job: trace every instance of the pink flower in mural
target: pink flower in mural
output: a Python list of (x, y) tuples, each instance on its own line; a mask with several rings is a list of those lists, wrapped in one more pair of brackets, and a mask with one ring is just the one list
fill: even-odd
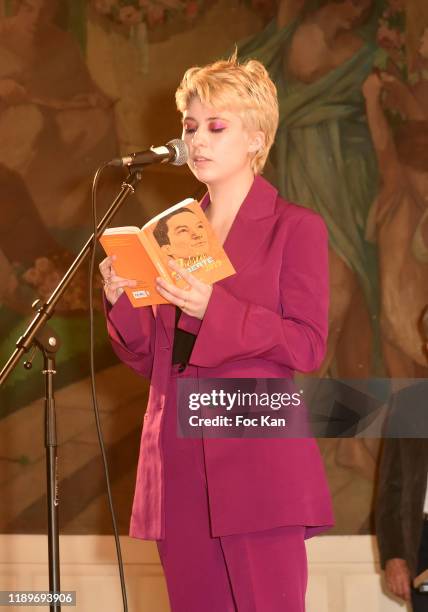
[[(114, 23), (124, 24), (130, 28), (145, 23), (149, 30), (160, 29), (167, 21), (169, 26), (174, 23), (174, 18), (184, 16), (187, 22), (187, 27), (192, 26), (194, 21), (201, 13), (204, 10), (211, 5), (212, 0), (89, 0), (96, 11), (98, 13), (107, 17)], [(184, 26), (182, 20), (177, 20), (177, 27), (183, 29)], [(267, 4), (271, 4), (273, 0), (264, 0)]]
[(199, 10), (199, 6), (197, 1), (195, 0), (188, 0), (187, 4), (186, 2), (186, 7), (185, 12), (187, 19), (192, 19), (196, 18), (197, 15)]
[(392, 28), (388, 26), (385, 22), (381, 22), (377, 34), (377, 40), (379, 45), (383, 48), (387, 50), (396, 50), (400, 49), (404, 43), (404, 37), (402, 33), (398, 30)]
[(165, 8), (173, 10), (181, 10), (184, 8), (185, 2), (182, 0), (159, 0), (159, 3), (165, 7)]
[[(22, 273), (22, 280), (35, 289), (38, 297), (45, 301), (51, 294), (72, 262), (72, 257), (69, 253), (64, 253), (50, 258), (44, 256), (36, 258), (32, 266)], [(77, 311), (86, 309), (87, 282), (85, 272), (80, 270), (59, 304), (59, 312), (66, 312)], [(96, 283), (100, 284), (97, 278)]]
[(115, 5), (116, 4), (115, 0), (94, 0), (94, 6), (96, 10), (100, 13), (105, 15), (109, 15), (111, 11), (111, 10)]
[(119, 20), (126, 25), (135, 25), (142, 22), (142, 11), (138, 9), (133, 6), (128, 5), (120, 8), (119, 13)]
[(164, 7), (155, 4), (151, 4), (147, 10), (147, 20), (149, 27), (154, 27), (159, 24), (163, 24), (165, 13)]
[(387, 14), (392, 15), (401, 12), (405, 9), (405, 0), (389, 0), (389, 6), (386, 10), (384, 14)]

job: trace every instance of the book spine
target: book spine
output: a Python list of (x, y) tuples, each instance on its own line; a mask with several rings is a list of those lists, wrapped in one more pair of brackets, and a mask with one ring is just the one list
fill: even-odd
[(152, 262), (156, 268), (160, 276), (169, 283), (173, 282), (170, 274), (160, 259), (156, 251), (156, 250), (143, 230), (138, 235), (141, 242)]

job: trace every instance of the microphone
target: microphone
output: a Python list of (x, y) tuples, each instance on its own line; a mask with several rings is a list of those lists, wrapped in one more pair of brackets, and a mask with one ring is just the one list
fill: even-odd
[(165, 145), (157, 147), (153, 146), (146, 150), (133, 153), (125, 157), (112, 159), (108, 164), (110, 166), (116, 166), (118, 167), (138, 165), (148, 165), (156, 163), (170, 163), (179, 166), (183, 165), (187, 162), (188, 156), (188, 152), (187, 145), (181, 139), (173, 139)]

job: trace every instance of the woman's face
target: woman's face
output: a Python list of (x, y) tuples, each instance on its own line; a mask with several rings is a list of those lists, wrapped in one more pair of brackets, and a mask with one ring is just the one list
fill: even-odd
[(252, 174), (251, 165), (252, 154), (261, 146), (262, 136), (258, 131), (252, 134), (244, 127), (241, 117), (235, 112), (213, 108), (202, 103), (198, 98), (194, 96), (183, 114), (183, 133), (182, 137), (189, 149), (189, 157), (188, 164), (192, 172), (198, 180), (208, 185), (214, 185), (226, 182), (240, 177), (245, 178)]
[(425, 28), (420, 40), (419, 53), (422, 59), (427, 60), (428, 60), (428, 28)]
[(208, 247), (208, 237), (204, 225), (197, 215), (192, 213), (184, 211), (170, 217), (167, 221), (169, 244), (162, 247), (168, 255), (177, 259), (182, 258), (195, 257), (207, 253)]
[(333, 2), (328, 5), (336, 18), (340, 21), (340, 25), (345, 29), (351, 29), (363, 23), (371, 10), (373, 0), (345, 0), (342, 2)]
[(31, 34), (34, 34), (42, 23), (49, 21), (52, 17), (54, 12), (55, 3), (49, 0), (21, 0), (18, 6), (17, 19), (22, 28), (27, 32)]

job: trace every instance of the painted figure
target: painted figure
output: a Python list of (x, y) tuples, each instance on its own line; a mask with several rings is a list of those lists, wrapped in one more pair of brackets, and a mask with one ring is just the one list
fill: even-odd
[[(280, 121), (273, 158), (276, 181), (283, 196), (313, 209), (322, 215), (329, 229), (330, 249), (330, 283), (331, 291), (329, 341), (327, 356), (321, 371), (326, 371), (331, 365), (348, 318), (348, 327), (352, 325), (353, 314), (358, 318), (359, 338), (353, 338), (353, 352), (341, 351), (336, 371), (339, 375), (361, 377), (370, 373), (375, 364), (371, 363), (372, 348), (370, 328), (377, 314), (377, 290), (375, 249), (365, 241), (365, 229), (368, 212), (376, 194), (376, 161), (365, 118), (364, 100), (361, 91), (362, 84), (372, 69), (376, 45), (362, 38), (358, 29), (367, 20), (372, 8), (372, 0), (332, 2), (327, 0), (316, 5), (301, 0), (283, 0), (280, 4), (277, 17), (263, 32), (240, 47), (241, 56), (257, 57), (267, 66), (278, 87), (280, 106)], [(351, 341), (348, 330), (347, 345)]]
[[(377, 154), (382, 182), (380, 192), (372, 211), (369, 231), (378, 244), (381, 285), (381, 325), (384, 357), (388, 373), (392, 377), (409, 377), (426, 376), (426, 357), (418, 332), (420, 313), (428, 300), (427, 282), (428, 272), (426, 213), (428, 200), (428, 158), (427, 154), (428, 134), (427, 88), (428, 80), (422, 77), (413, 84), (406, 83), (388, 72), (370, 74), (364, 85), (364, 91), (370, 128)], [(428, 29), (422, 28), (416, 62), (420, 70), (428, 61), (425, 39)], [(388, 119), (387, 112), (392, 110), (399, 119), (394, 127)]]
[(0, 162), (21, 174), (42, 217), (48, 227), (70, 227), (87, 219), (85, 202), (88, 196), (88, 176), (102, 160), (113, 157), (116, 151), (116, 140), (111, 103), (93, 82), (77, 44), (69, 34), (56, 26), (54, 20), (60, 5), (59, 0), (15, 0), (13, 14), (0, 20)]

